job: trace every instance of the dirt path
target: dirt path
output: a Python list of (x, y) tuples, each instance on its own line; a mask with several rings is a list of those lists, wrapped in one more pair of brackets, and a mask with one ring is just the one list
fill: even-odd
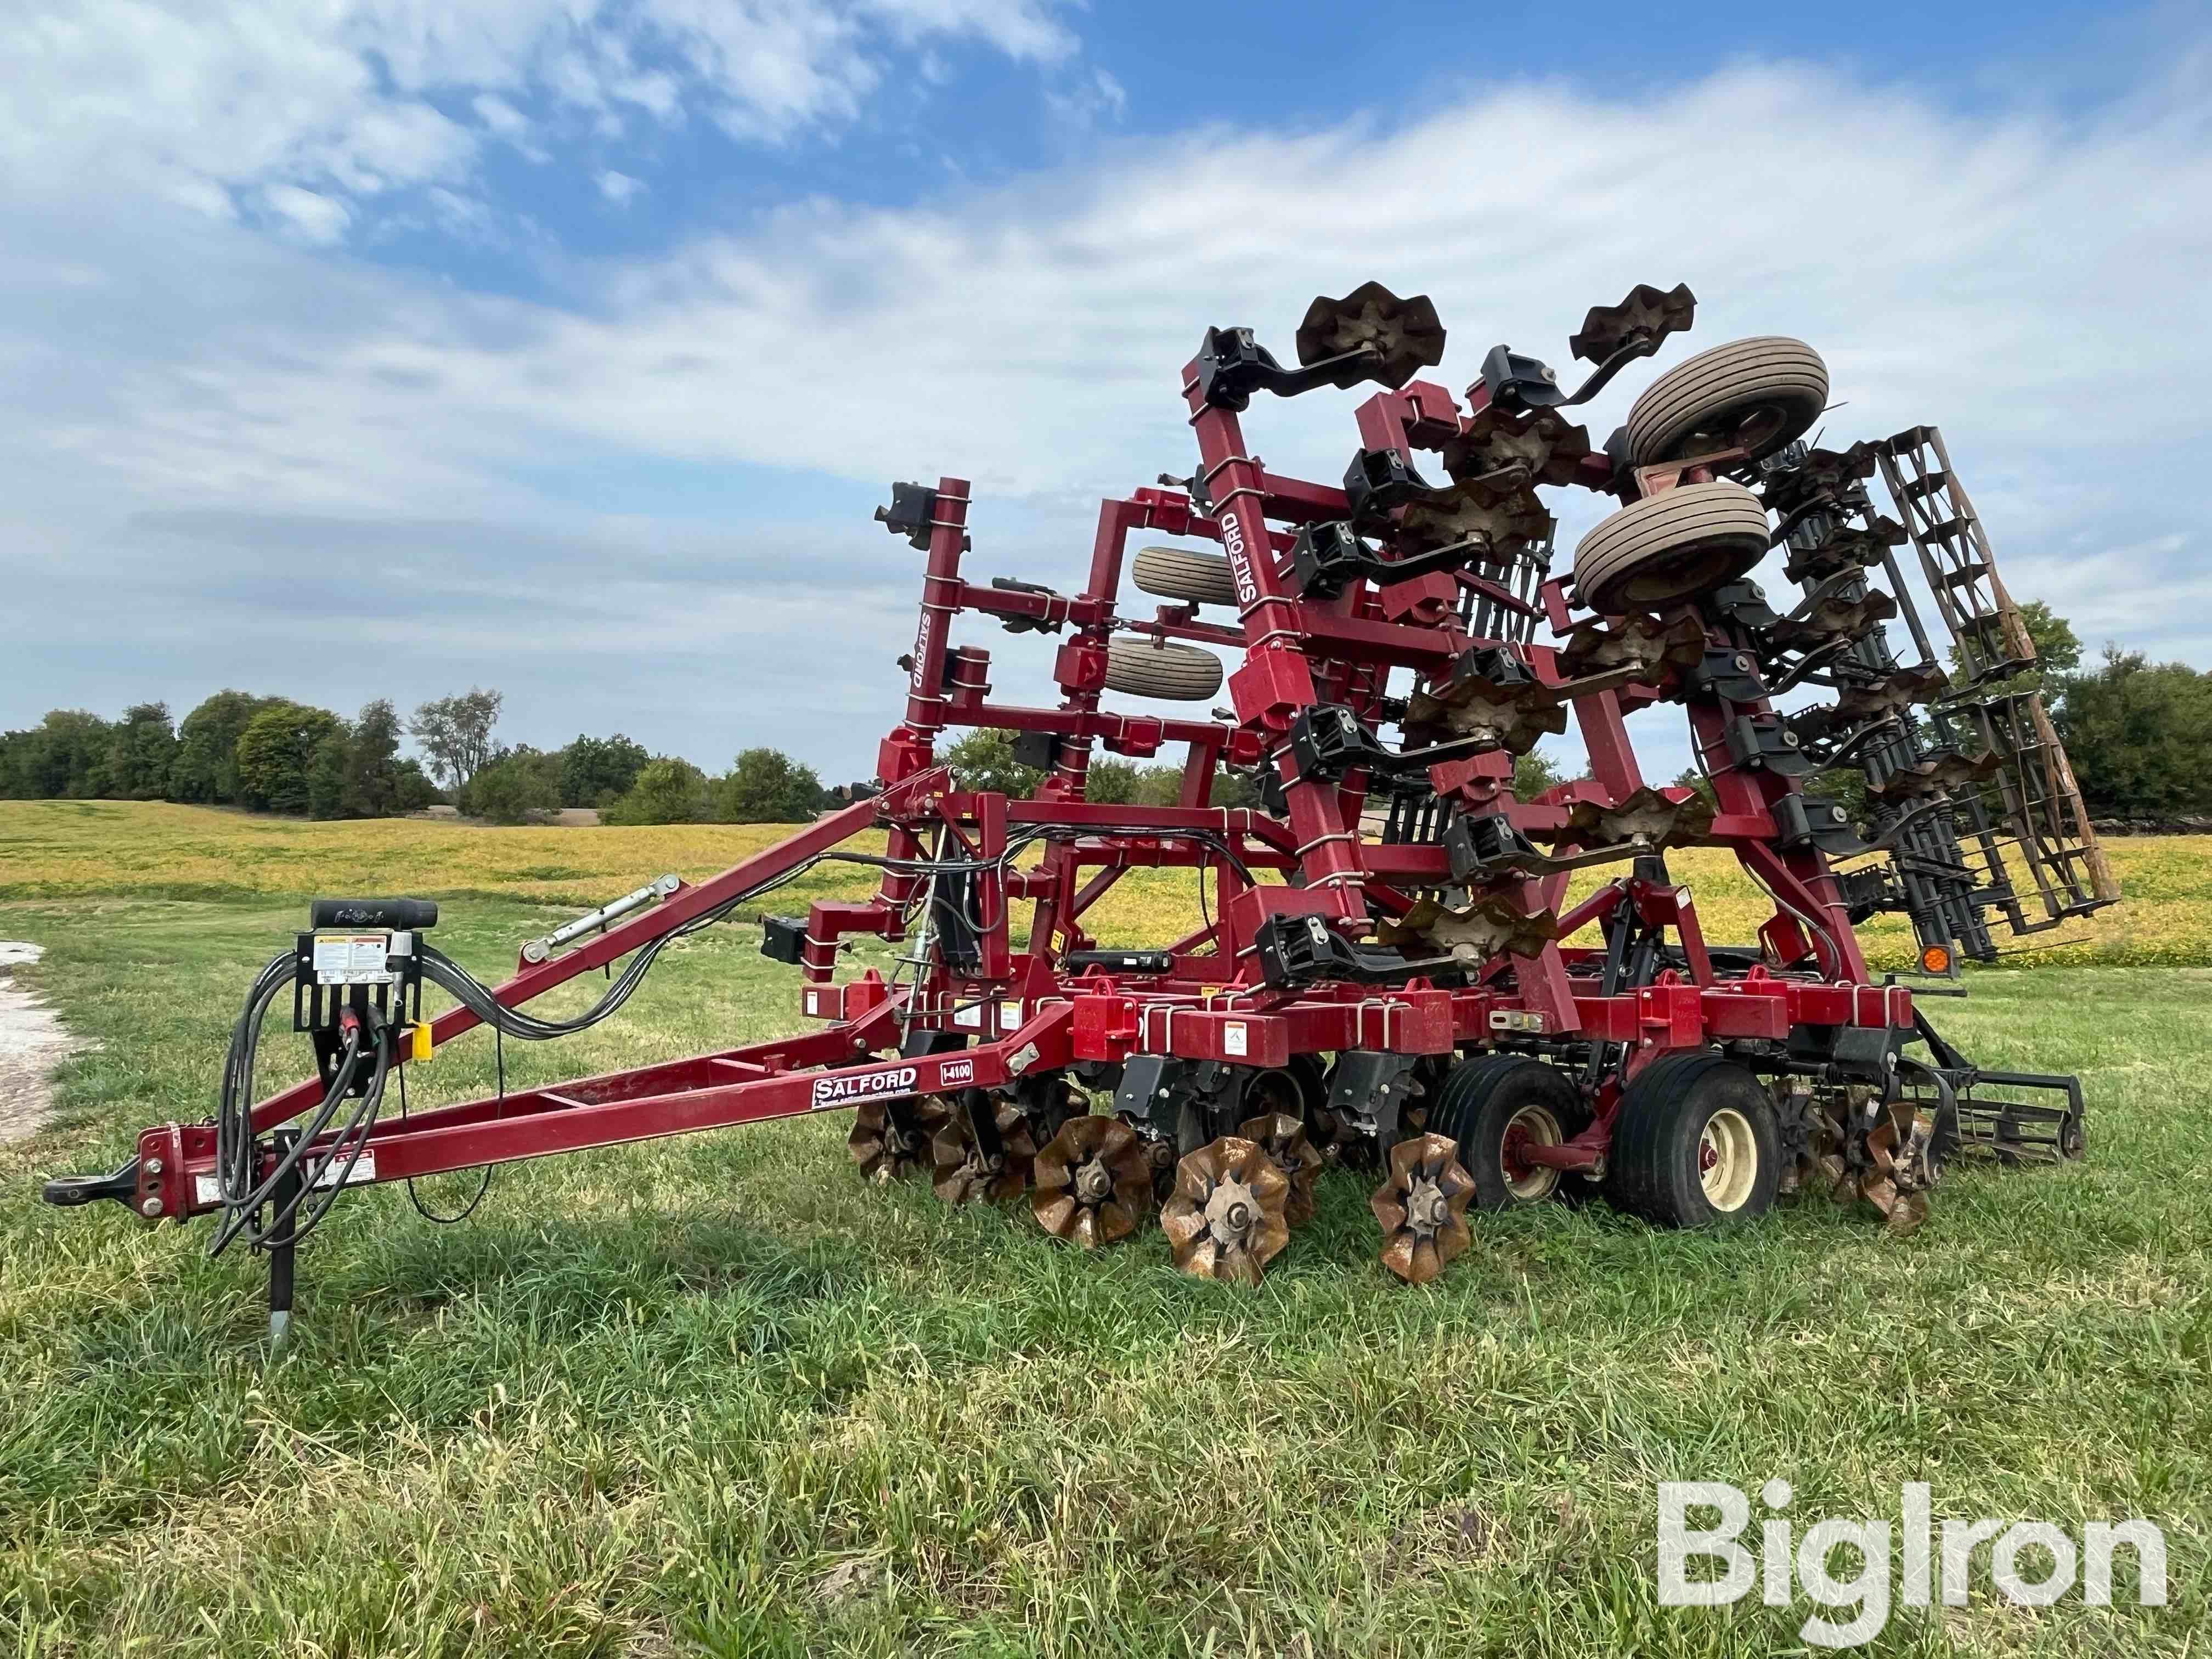
[(51, 1107), (52, 1068), (84, 1046), (67, 1032), (52, 1010), (33, 994), (14, 983), (14, 967), (36, 962), (43, 953), (42, 946), (0, 939), (0, 1142), (32, 1134), (46, 1119)]

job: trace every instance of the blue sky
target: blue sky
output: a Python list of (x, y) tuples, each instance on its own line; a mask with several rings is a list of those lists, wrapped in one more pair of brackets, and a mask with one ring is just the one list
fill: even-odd
[[(1054, 0), (366, 0), (167, 7), (135, 0), (32, 0), (0, 23), (12, 76), (0, 92), (0, 373), (15, 418), (0, 449), (0, 724), (160, 696), (179, 712), (223, 684), (355, 707), (486, 684), (507, 691), (506, 737), (546, 744), (614, 728), (716, 768), (750, 743), (783, 744), (835, 777), (864, 775), (897, 705), (915, 562), (867, 520), (890, 478), (963, 472), (978, 481), (976, 572), (1076, 584), (1097, 501), (1188, 463), (1175, 375), (1206, 324), (1246, 321), (1285, 346), (1307, 298), (1371, 277), (1435, 295), (1453, 337), (1443, 378), (1461, 386), (1499, 339), (1558, 361), (1584, 308), (1642, 279), (1698, 289), (1699, 326), (1662, 362), (1740, 333), (1799, 333), (1830, 361), (1839, 438), (1941, 422), (2021, 592), (2049, 598), (2085, 635), (2212, 665), (2203, 532), (2186, 481), (2202, 469), (2209, 347), (2197, 319), (2212, 244), (2212, 38), (2188, 12), (1868, 5), (1795, 23), (1771, 5), (1709, 5), (1689, 28), (1634, 7), (1064, 4)], [(1352, 445), (1347, 397), (1259, 409), (1255, 441), (1277, 466), (1334, 477)], [(1044, 648), (985, 629), (1002, 691), (1043, 695)], [(1601, 439), (1643, 382), (1633, 374), (1589, 412)], [(1588, 497), (1555, 501), (1567, 548), (1597, 513)]]

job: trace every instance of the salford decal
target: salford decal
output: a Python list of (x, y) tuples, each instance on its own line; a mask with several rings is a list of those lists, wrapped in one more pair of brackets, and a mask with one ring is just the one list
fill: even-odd
[(1251, 572), (1243, 532), (1234, 512), (1223, 514), (1221, 524), (1223, 544), (1230, 563), (1239, 608), (1248, 606), (1256, 599), (1256, 586)]
[(887, 1071), (830, 1073), (815, 1078), (811, 1086), (811, 1109), (821, 1109), (866, 1099), (912, 1093), (919, 1074), (913, 1066), (903, 1066)]
[(910, 676), (910, 686), (916, 694), (923, 693), (927, 665), (931, 661), (934, 626), (934, 613), (925, 607), (921, 612), (918, 628), (913, 667)]

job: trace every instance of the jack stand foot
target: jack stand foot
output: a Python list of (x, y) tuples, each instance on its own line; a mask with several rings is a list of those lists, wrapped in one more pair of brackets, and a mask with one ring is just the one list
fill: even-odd
[[(270, 1262), (269, 1294), (269, 1325), (272, 1349), (282, 1348), (289, 1332), (294, 1299), (295, 1267), (295, 1215), (291, 1213), (301, 1194), (303, 1183), (296, 1164), (278, 1184), (271, 1200), (279, 1220), (270, 1230), (267, 1249)], [(280, 1131), (274, 1139), (280, 1158), (289, 1151), (297, 1131)]]

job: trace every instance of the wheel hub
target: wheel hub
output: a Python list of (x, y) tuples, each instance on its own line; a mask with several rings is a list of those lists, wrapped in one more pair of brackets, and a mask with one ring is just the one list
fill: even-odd
[(1720, 1213), (1731, 1213), (1741, 1209), (1750, 1198), (1759, 1175), (1759, 1151), (1750, 1119), (1731, 1106), (1714, 1111), (1700, 1132), (1698, 1157), (1700, 1183), (1707, 1201)]
[(1534, 1161), (1528, 1155), (1534, 1146), (1557, 1146), (1564, 1138), (1560, 1125), (1550, 1110), (1534, 1105), (1522, 1108), (1506, 1123), (1500, 1151), (1500, 1164), (1507, 1187), (1516, 1200), (1534, 1201), (1548, 1197), (1558, 1183), (1559, 1171)]
[(1448, 1223), (1450, 1212), (1449, 1200), (1437, 1182), (1424, 1178), (1416, 1182), (1407, 1198), (1407, 1207), (1408, 1224), (1423, 1237), (1431, 1237)]
[(1258, 1206), (1250, 1187), (1232, 1179), (1225, 1180), (1215, 1188), (1204, 1209), (1209, 1231), (1217, 1242), (1224, 1245), (1241, 1244), (1252, 1231)]

